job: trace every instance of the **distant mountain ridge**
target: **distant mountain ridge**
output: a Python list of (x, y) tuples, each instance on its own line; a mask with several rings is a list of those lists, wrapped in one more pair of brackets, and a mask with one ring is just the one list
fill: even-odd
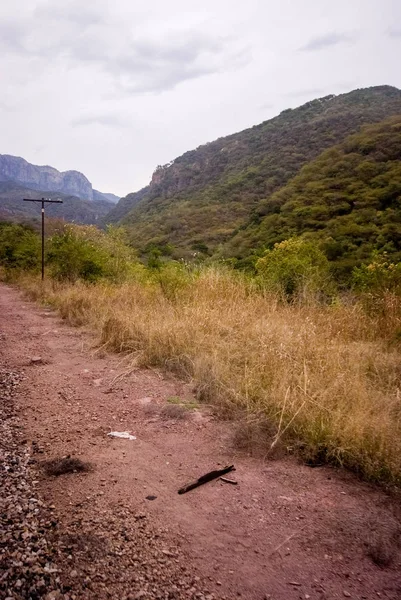
[(62, 172), (50, 166), (40, 166), (32, 164), (20, 157), (4, 154), (0, 154), (0, 181), (12, 181), (30, 189), (41, 190), (52, 192), (59, 192), (65, 194), (74, 196), (88, 201), (99, 200), (103, 200), (115, 203), (120, 199), (112, 194), (104, 194), (92, 188), (92, 185), (85, 175), (77, 171), (73, 170)]
[(276, 117), (251, 128), (217, 140), (185, 153), (167, 165), (157, 168), (148, 187), (124, 197), (106, 217), (106, 222), (118, 222), (127, 227), (134, 247), (145, 253), (155, 245), (163, 252), (163, 248), (177, 257), (189, 257), (195, 252), (218, 258), (234, 258), (242, 260), (270, 243), (271, 237), (264, 237), (264, 228), (259, 224), (275, 209), (270, 202), (274, 194), (288, 183), (306, 164), (315, 159), (324, 151), (344, 141), (349, 135), (359, 132), (362, 126), (376, 123), (393, 116), (401, 115), (401, 91), (391, 86), (379, 86), (357, 90), (337, 96), (331, 95), (311, 101), (295, 109), (284, 110)]
[(83, 200), (75, 196), (62, 193), (31, 189), (12, 181), (0, 181), (0, 220), (23, 221), (27, 221), (40, 218), (41, 207), (39, 203), (29, 202), (24, 202), (22, 198), (37, 198), (43, 197), (62, 200), (63, 204), (48, 204), (46, 207), (46, 215), (51, 217), (62, 218), (70, 222), (74, 222), (80, 224), (100, 224), (102, 220), (109, 211), (113, 205), (109, 201), (103, 200)]
[(98, 192), (97, 190), (93, 190), (94, 194), (100, 194), (104, 197), (111, 202), (115, 204), (119, 202), (120, 198), (120, 196), (118, 196), (112, 193), (106, 193)]
[(118, 200), (118, 197), (112, 194), (104, 194), (94, 189), (88, 179), (81, 173), (77, 171), (71, 171), (61, 172), (50, 166), (40, 166), (34, 165), (20, 157), (3, 154), (0, 158), (0, 219), (22, 220), (36, 218), (40, 215), (40, 205), (33, 203), (23, 202), (23, 198), (30, 198), (45, 197), (54, 199), (59, 198), (63, 200), (63, 204), (48, 205), (45, 213), (49, 216), (60, 217), (68, 221), (83, 224), (100, 224), (104, 218)]

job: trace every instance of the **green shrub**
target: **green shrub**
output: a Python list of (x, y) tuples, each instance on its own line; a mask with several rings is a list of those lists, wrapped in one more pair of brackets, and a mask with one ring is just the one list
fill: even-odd
[(122, 282), (132, 277), (140, 269), (133, 252), (125, 243), (125, 233), (121, 228), (110, 226), (105, 234), (94, 226), (85, 226), (65, 225), (61, 232), (55, 234), (49, 241), (49, 246), (47, 254), (47, 260), (51, 267), (52, 276), (60, 280), (65, 280), (73, 282), (79, 279), (90, 282), (96, 281), (103, 278), (116, 282)]
[(41, 247), (39, 235), (30, 227), (18, 224), (8, 223), (0, 223), (0, 264), (3, 268), (7, 277), (11, 277), (13, 273), (24, 270), (38, 270), (40, 266), (40, 261)]
[(315, 243), (306, 241), (301, 238), (292, 238), (275, 244), (273, 249), (267, 250), (264, 254), (256, 263), (258, 277), (264, 287), (280, 294), (289, 299), (305, 297), (313, 294), (330, 291), (331, 282), (329, 274), (329, 264), (327, 258)]
[(138, 261), (135, 251), (129, 245), (125, 229), (119, 226), (109, 225), (106, 230), (106, 234), (95, 227), (90, 227), (93, 234), (93, 241), (102, 248), (107, 254), (107, 259), (105, 272), (107, 278), (115, 282), (123, 282), (130, 279), (143, 280), (145, 276), (146, 270), (142, 264)]
[(192, 279), (189, 271), (186, 265), (174, 261), (170, 261), (160, 265), (159, 269), (155, 271), (152, 277), (159, 284), (163, 294), (169, 301), (174, 302), (177, 298), (182, 290), (188, 286)]
[(59, 280), (73, 282), (80, 279), (92, 282), (101, 278), (105, 273), (105, 264), (107, 260), (106, 254), (100, 249), (89, 239), (85, 239), (86, 234), (73, 226), (65, 226), (64, 231), (53, 236), (50, 240), (47, 256), (47, 260), (51, 267), (51, 272), (53, 277)]
[(389, 260), (386, 252), (382, 253), (374, 252), (370, 263), (362, 265), (361, 267), (355, 267), (352, 273), (352, 283), (355, 290), (367, 292), (401, 291), (401, 263), (393, 262)]

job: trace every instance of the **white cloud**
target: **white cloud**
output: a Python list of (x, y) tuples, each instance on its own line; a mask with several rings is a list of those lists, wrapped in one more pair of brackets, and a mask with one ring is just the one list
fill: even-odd
[(303, 51), (316, 51), (325, 50), (326, 48), (353, 41), (353, 36), (343, 33), (332, 32), (322, 35), (318, 36), (311, 39), (305, 45), (300, 48)]
[[(159, 92), (170, 89), (182, 82), (220, 71), (238, 63), (239, 53), (235, 46), (236, 40), (192, 29), (179, 28), (145, 34), (120, 19), (72, 0), (61, 5), (47, 3), (38, 5), (30, 16), (10, 18), (0, 23), (0, 45), (6, 53), (41, 60), (44, 72), (48, 67), (49, 61), (68, 64), (69, 68), (84, 67), (101, 69), (110, 79), (117, 90), (133, 93)], [(240, 55), (244, 60), (246, 49)]]

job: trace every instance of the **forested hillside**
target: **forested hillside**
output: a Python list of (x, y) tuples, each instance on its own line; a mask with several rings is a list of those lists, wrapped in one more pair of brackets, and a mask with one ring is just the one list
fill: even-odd
[(246, 256), (261, 245), (270, 246), (282, 240), (303, 234), (320, 241), (327, 256), (339, 274), (346, 274), (356, 265), (369, 258), (374, 250), (386, 251), (393, 261), (401, 261), (401, 115), (370, 126), (365, 126), (360, 133), (349, 136), (344, 142), (324, 152), (320, 156), (303, 167), (298, 175), (261, 205), (251, 224), (235, 236), (225, 251), (238, 256)]
[[(363, 125), (379, 122), (390, 116), (401, 114), (401, 90), (387, 86), (358, 90), (338, 96), (328, 96), (308, 103), (296, 109), (283, 111), (279, 116), (247, 130), (218, 140), (186, 153), (168, 165), (157, 168), (148, 187), (123, 199), (107, 217), (108, 222), (121, 222), (128, 227), (133, 245), (143, 252), (155, 246), (176, 256), (189, 256), (194, 252), (208, 256), (245, 258), (258, 248), (272, 243), (273, 237), (260, 224), (270, 212), (275, 193), (286, 185), (307, 163), (316, 158), (324, 151), (342, 142), (351, 134), (359, 131)], [(283, 237), (277, 232), (277, 239)]]

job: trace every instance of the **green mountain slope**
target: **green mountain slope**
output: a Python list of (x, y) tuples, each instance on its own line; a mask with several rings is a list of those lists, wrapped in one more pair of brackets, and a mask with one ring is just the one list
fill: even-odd
[(121, 198), (115, 207), (109, 212), (104, 220), (105, 223), (111, 223), (116, 224), (124, 220), (133, 208), (135, 206), (143, 199), (147, 196), (150, 186), (148, 186), (135, 193), (128, 194), (126, 197)]
[(323, 243), (327, 255), (339, 272), (344, 273), (370, 256), (375, 249), (387, 251), (394, 261), (401, 261), (401, 115), (375, 125), (365, 126), (360, 133), (349, 136), (340, 144), (331, 148), (303, 167), (289, 183), (271, 196), (261, 209), (257, 219), (230, 242), (232, 248), (250, 249), (262, 245), (270, 246), (284, 239), (304, 234)]
[(63, 200), (63, 204), (46, 205), (46, 214), (49, 216), (63, 218), (68, 221), (83, 224), (97, 224), (109, 212), (113, 205), (112, 203), (106, 200), (84, 200), (67, 194), (44, 191), (33, 190), (13, 182), (2, 181), (0, 184), (0, 220), (16, 220), (20, 221), (35, 218), (40, 218), (41, 205), (37, 203), (23, 202), (22, 198), (39, 198), (43, 197)]
[[(183, 155), (168, 165), (157, 168), (148, 187), (121, 200), (106, 218), (110, 222), (120, 221), (128, 227), (133, 245), (143, 251), (151, 245), (174, 245), (176, 255), (185, 256), (197, 251), (218, 256), (248, 256), (257, 244), (262, 245), (266, 242), (257, 227), (258, 238), (252, 239), (253, 225), (268, 213), (271, 196), (299, 172), (300, 168), (318, 156), (323, 151), (341, 142), (350, 134), (359, 131), (362, 125), (378, 122), (392, 115), (401, 114), (401, 91), (388, 85), (355, 91), (338, 96), (330, 96), (312, 101), (296, 109), (283, 111), (279, 116), (247, 130), (215, 141)], [(240, 235), (242, 231), (247, 231), (247, 235)]]

